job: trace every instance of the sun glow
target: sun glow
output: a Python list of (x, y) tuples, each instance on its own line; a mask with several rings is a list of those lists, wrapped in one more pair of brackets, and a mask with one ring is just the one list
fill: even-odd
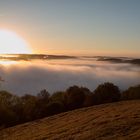
[(31, 50), (27, 42), (15, 33), (7, 30), (0, 30), (0, 54), (27, 54), (31, 53)]

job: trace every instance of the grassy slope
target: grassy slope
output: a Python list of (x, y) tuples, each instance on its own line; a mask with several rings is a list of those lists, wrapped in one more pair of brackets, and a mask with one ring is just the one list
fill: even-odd
[(50, 117), (39, 120), (32, 122), (27, 123), (10, 128), (0, 131), (0, 140), (45, 140), (47, 139), (52, 140), (56, 139), (60, 140), (62, 139), (71, 140), (75, 139), (80, 140), (91, 140), (89, 139), (96, 140), (131, 140), (139, 140), (140, 138), (140, 101), (124, 101), (122, 102), (114, 103), (95, 106), (76, 110), (64, 113)]

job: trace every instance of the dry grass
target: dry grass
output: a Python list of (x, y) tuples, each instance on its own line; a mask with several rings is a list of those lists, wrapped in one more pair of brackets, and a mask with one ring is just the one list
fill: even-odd
[(27, 123), (10, 128), (0, 131), (0, 140), (62, 140), (116, 140), (140, 140), (140, 101), (122, 101), (124, 102), (113, 103), (95, 106), (76, 110), (64, 113), (47, 118), (28, 123)]

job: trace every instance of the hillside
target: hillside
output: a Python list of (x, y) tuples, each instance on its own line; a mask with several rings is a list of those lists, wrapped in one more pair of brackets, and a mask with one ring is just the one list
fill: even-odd
[(140, 101), (136, 100), (138, 101), (124, 101), (120, 102), (101, 105), (85, 108), (80, 109), (68, 112), (62, 113), (61, 114), (46, 118), (32, 122), (27, 123), (13, 127), (5, 129), (0, 131), (0, 140), (55, 140), (74, 140), (72, 139), (81, 140), (132, 140), (136, 140), (140, 139)]

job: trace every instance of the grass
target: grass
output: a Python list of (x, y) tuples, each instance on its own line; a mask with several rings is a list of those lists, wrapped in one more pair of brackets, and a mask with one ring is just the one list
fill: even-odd
[(132, 101), (121, 101), (121, 102), (105, 104), (86, 108), (84, 108), (72, 111), (63, 113), (46, 118), (27, 123), (13, 127), (5, 129), (0, 131), (0, 140), (62, 140), (116, 140), (136, 140), (140, 139), (140, 102), (139, 100), (136, 100)]

